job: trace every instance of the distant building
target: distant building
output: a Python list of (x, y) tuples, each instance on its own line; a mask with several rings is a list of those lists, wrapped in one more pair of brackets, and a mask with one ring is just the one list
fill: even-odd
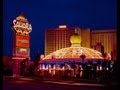
[[(101, 43), (102, 47), (102, 50), (101, 50), (97, 50), (102, 52), (100, 53), (112, 53), (110, 52), (114, 53), (112, 52), (115, 51), (116, 47), (116, 31), (115, 29), (105, 30), (90, 30), (89, 28), (83, 29), (76, 27), (78, 28), (74, 27), (68, 27), (65, 25), (60, 25), (58, 28), (50, 29), (45, 30), (45, 56), (48, 55), (48, 54), (60, 49), (67, 47), (71, 47), (69, 46), (71, 45), (69, 40), (70, 36), (74, 34), (75, 32), (79, 34), (80, 35), (82, 40), (81, 45), (83, 47), (92, 48), (96, 49), (95, 48), (97, 44), (97, 43)], [(117, 55), (115, 54), (114, 54), (112, 55)], [(97, 49), (98, 49), (97, 47), (96, 51)], [(114, 52), (115, 53), (117, 52)]]
[(104, 52), (104, 46), (100, 43), (96, 43), (96, 44), (93, 49), (94, 49), (102, 53), (103, 56)]
[(81, 42), (81, 46), (91, 47), (90, 46), (90, 30), (89, 29), (83, 30), (79, 29), (81, 28), (77, 28), (73, 27), (75, 28), (70, 28), (64, 25), (60, 25), (59, 28), (51, 29), (49, 29), (45, 30), (45, 55), (49, 55), (48, 54), (53, 52), (54, 51), (58, 50), (62, 48), (69, 47), (71, 45), (69, 40), (70, 36), (74, 34), (76, 31), (81, 37), (82, 35), (82, 40), (86, 42)]
[(91, 34), (91, 45), (95, 45), (99, 42), (103, 45), (105, 50), (103, 50), (107, 53), (109, 53), (115, 49), (116, 48), (115, 44), (116, 46), (116, 30), (114, 29), (110, 29), (112, 30), (95, 30), (93, 31), (92, 29)]
[(74, 32), (74, 28), (62, 27), (61, 25), (59, 28), (53, 29), (49, 29), (45, 30), (45, 55), (49, 55), (48, 54), (53, 52), (54, 51), (58, 50), (62, 48), (69, 47), (70, 45), (70, 41), (69, 43), (70, 34), (71, 36)]

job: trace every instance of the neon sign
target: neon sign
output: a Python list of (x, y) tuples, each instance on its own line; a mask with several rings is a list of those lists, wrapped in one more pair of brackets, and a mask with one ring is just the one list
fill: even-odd
[(14, 21), (13, 19), (13, 30), (14, 30), (16, 34), (23, 35), (30, 35), (28, 34), (32, 31), (32, 27), (30, 23), (29, 25), (29, 23), (25, 17), (21, 14), (22, 15), (18, 16)]

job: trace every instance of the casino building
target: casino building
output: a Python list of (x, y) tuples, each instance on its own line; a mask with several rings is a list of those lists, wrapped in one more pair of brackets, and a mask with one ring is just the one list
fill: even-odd
[[(79, 77), (83, 77), (87, 75), (88, 73), (88, 79), (92, 74), (91, 74), (85, 71), (88, 71), (92, 72), (92, 70), (96, 72), (93, 74), (96, 74), (99, 72), (102, 74), (101, 72), (106, 72), (112, 70), (113, 66), (113, 63), (116, 58), (116, 35), (116, 31), (114, 30), (93, 30), (87, 29), (73, 28), (69, 28), (65, 25), (62, 25), (55, 29), (49, 29), (45, 31), (45, 57), (41, 56), (38, 67), (38, 70), (41, 76), (43, 76), (47, 77), (48, 75), (53, 76), (55, 75), (56, 77), (61, 76), (59, 77), (65, 76), (70, 77), (74, 77), (78, 76)], [(107, 75), (106, 73), (105, 76)]]
[(55, 51), (45, 56), (40, 62), (40, 63), (47, 62), (47, 63), (50, 62), (48, 63), (59, 62), (59, 63), (66, 62), (70, 62), (68, 61), (73, 62), (82, 62), (82, 55), (85, 56), (85, 61), (89, 61), (90, 59), (90, 61), (95, 60), (101, 60), (103, 59), (102, 54), (102, 53), (96, 50), (85, 47), (81, 47), (81, 40), (82, 42), (81, 38), (77, 33), (76, 31), (70, 38), (70, 40), (71, 46), (69, 47), (63, 48)]

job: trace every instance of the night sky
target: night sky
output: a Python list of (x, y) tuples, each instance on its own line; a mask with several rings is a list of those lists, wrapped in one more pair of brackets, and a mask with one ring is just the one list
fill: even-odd
[(13, 32), (11, 28), (11, 24), (13, 20), (14, 19), (19, 15), (21, 11), (22, 11), (28, 20), (32, 25), (32, 32), (30, 33), (31, 39), (30, 44), (31, 42), (31, 56), (32, 60), (34, 59), (36, 54), (41, 53), (39, 54), (44, 54), (44, 30), (48, 28), (55, 28), (59, 26), (57, 25), (64, 24), (65, 24), (71, 27), (75, 27), (75, 26), (83, 28), (89, 28), (93, 30), (102, 29), (116, 29), (116, 0), (3, 0), (3, 24), (3, 54), (7, 56), (11, 56), (12, 55), (13, 43)]

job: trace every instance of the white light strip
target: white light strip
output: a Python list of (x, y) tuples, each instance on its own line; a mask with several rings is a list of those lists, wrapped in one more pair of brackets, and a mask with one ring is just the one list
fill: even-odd
[(59, 28), (66, 28), (68, 26), (64, 25), (60, 25)]
[(95, 84), (83, 83), (76, 83), (72, 82), (72, 84), (68, 82), (62, 82), (50, 81), (44, 81), (44, 83), (53, 83), (58, 84), (71, 85), (84, 86), (98, 86), (102, 87), (106, 85), (103, 84)]
[(12, 57), (12, 59), (24, 59), (26, 58), (18, 57)]

